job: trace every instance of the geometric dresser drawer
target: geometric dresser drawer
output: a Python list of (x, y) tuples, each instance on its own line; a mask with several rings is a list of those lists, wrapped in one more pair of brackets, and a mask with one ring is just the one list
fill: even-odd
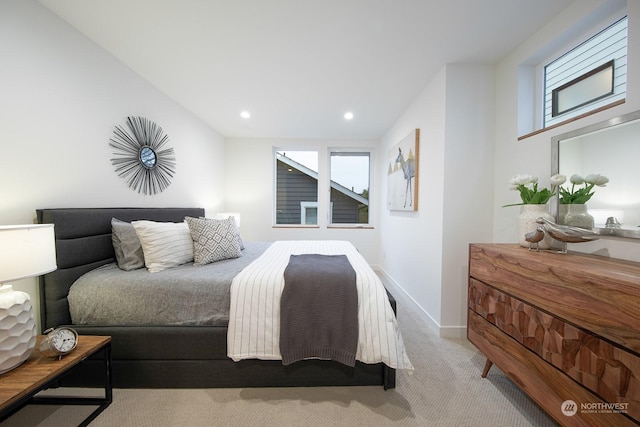
[(624, 404), (616, 407), (625, 409), (630, 417), (640, 421), (640, 356), (623, 349), (528, 304), (474, 279), (470, 279), (469, 292), (469, 308), (528, 349), (606, 401)]

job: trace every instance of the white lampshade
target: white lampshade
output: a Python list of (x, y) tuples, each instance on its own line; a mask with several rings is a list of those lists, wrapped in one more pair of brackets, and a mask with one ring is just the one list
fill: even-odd
[(229, 217), (234, 217), (235, 223), (238, 228), (240, 227), (240, 214), (238, 213), (218, 213), (215, 218), (215, 219), (222, 220), (226, 219)]
[(54, 224), (33, 224), (29, 225), (18, 225), (0, 226), (0, 283), (5, 283), (28, 277), (38, 276), (52, 271), (57, 268), (56, 259), (54, 228)]
[(0, 226), (0, 374), (7, 372), (17, 367), (29, 358), (34, 348), (36, 341), (36, 329), (30, 297), (26, 292), (13, 290), (13, 286), (4, 283), (48, 273), (56, 269), (56, 259), (54, 229), (52, 224), (30, 225)]

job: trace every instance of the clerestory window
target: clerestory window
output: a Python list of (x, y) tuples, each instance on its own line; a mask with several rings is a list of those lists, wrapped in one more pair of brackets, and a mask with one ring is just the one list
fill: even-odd
[(543, 127), (547, 127), (583, 114), (624, 98), (626, 93), (627, 69), (627, 16), (610, 26), (546, 65), (544, 69), (544, 78)]

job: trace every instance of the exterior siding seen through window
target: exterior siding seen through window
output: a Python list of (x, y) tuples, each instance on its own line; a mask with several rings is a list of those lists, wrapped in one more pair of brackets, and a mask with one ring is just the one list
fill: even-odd
[(301, 211), (301, 202), (317, 202), (318, 198), (318, 190), (317, 179), (310, 176), (297, 169), (291, 167), (278, 159), (277, 162), (276, 185), (276, 224), (302, 224)]

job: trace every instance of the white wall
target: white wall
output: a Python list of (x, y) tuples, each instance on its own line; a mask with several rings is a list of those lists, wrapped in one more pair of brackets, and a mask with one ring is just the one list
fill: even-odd
[[(2, 0), (0, 6), (0, 127), (0, 224), (32, 223), (35, 217), (35, 209), (59, 207), (172, 206), (197, 206), (215, 212), (223, 207), (225, 166), (224, 140), (220, 135), (34, 0)], [(126, 116), (145, 116), (160, 125), (169, 137), (177, 159), (176, 173), (169, 188), (156, 196), (144, 196), (132, 191), (114, 171), (110, 161), (112, 154), (108, 142), (115, 125), (124, 125)], [(37, 308), (37, 292), (34, 278), (14, 283), (14, 287), (29, 292)]]
[(445, 165), (444, 192), (444, 220), (442, 296), (441, 335), (454, 336), (466, 333), (467, 296), (468, 284), (468, 243), (490, 241), (492, 234), (491, 222), (494, 204), (492, 186), (493, 181), (494, 87), (494, 67), (481, 65), (447, 65)]
[[(373, 228), (359, 229), (337, 228), (327, 228), (326, 207), (328, 203), (329, 188), (326, 182), (320, 180), (318, 198), (319, 214), (319, 228), (283, 227), (273, 227), (274, 170), (273, 147), (291, 150), (302, 149), (311, 149), (319, 152), (319, 174), (328, 176), (328, 154), (330, 148), (360, 148), (373, 149), (374, 180), (371, 184), (372, 190), (379, 189), (380, 171), (377, 160), (382, 156), (378, 148), (379, 140), (269, 139), (256, 139), (228, 138), (226, 148), (226, 211), (237, 212), (241, 215), (241, 233), (244, 239), (252, 241), (297, 240), (307, 239), (318, 240), (333, 239), (351, 241), (371, 265), (378, 264), (378, 240), (379, 230), (376, 212), (370, 211), (370, 221)], [(370, 197), (373, 206), (384, 203), (386, 195), (371, 190)]]
[[(381, 161), (381, 165), (386, 164), (387, 153), (400, 141), (414, 129), (420, 129), (418, 205), (418, 212), (388, 211), (385, 204), (380, 205), (380, 265), (385, 274), (410, 296), (431, 319), (434, 324), (439, 324), (441, 317), (443, 234), (444, 143), (445, 139), (446, 73), (444, 68), (427, 86), (384, 137), (382, 143), (384, 157)], [(384, 173), (379, 191), (386, 192), (387, 178)]]
[[(640, 109), (640, 57), (635, 53), (640, 51), (640, 1), (627, 1), (627, 11), (629, 18), (628, 45), (628, 72), (627, 96), (625, 104), (613, 108), (522, 140), (518, 142), (517, 121), (517, 73), (518, 67), (543, 51), (547, 51), (556, 39), (565, 38), (568, 32), (575, 32), (572, 27), (587, 22), (593, 22), (598, 15), (607, 15), (610, 11), (610, 5), (621, 2), (587, 0), (574, 2), (571, 6), (498, 64), (496, 69), (498, 85), (496, 89), (495, 177), (494, 230), (493, 241), (498, 242), (514, 242), (516, 239), (518, 208), (500, 208), (501, 205), (519, 202), (518, 193), (508, 190), (507, 184), (510, 177), (521, 172), (538, 176), (542, 184), (551, 174), (551, 138), (558, 135), (623, 114)], [(611, 238), (602, 238), (593, 242), (568, 245), (570, 250), (594, 253), (612, 257), (640, 261), (640, 241), (634, 241)], [(616, 184), (612, 182), (608, 186)]]
[[(420, 128), (419, 185), (419, 210), (413, 213), (388, 211), (383, 205), (381, 213), (381, 237), (380, 252), (381, 266), (387, 276), (408, 294), (424, 311), (443, 336), (459, 336), (464, 334), (466, 322), (466, 304), (468, 243), (490, 240), (493, 199), (492, 141), (493, 129), (493, 70), (489, 65), (446, 65), (427, 86), (383, 138), (383, 151), (387, 152), (414, 128)], [(386, 176), (382, 176), (381, 189), (386, 188)]]

